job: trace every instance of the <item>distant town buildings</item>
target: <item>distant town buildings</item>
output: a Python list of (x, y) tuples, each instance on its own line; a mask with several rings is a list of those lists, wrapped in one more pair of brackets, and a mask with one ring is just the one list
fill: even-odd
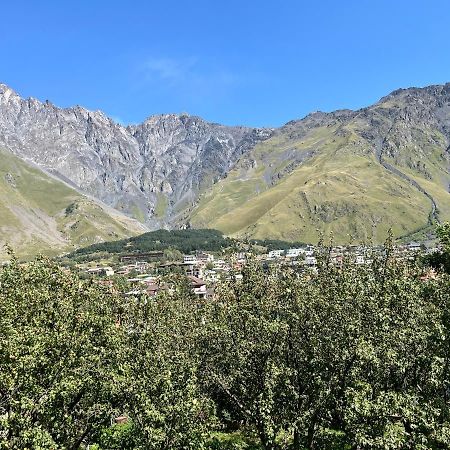
[[(272, 249), (266, 254), (254, 254), (247, 252), (239, 252), (223, 257), (217, 258), (211, 253), (203, 251), (183, 255), (182, 260), (176, 261), (166, 261), (163, 252), (154, 252), (120, 255), (120, 267), (104, 266), (99, 265), (85, 269), (88, 275), (98, 278), (101, 284), (108, 285), (113, 281), (107, 281), (114, 276), (123, 276), (129, 289), (122, 294), (128, 296), (146, 295), (153, 297), (164, 291), (170, 292), (171, 287), (165, 277), (172, 272), (186, 276), (194, 295), (199, 298), (206, 299), (214, 295), (214, 285), (222, 279), (242, 279), (241, 272), (250, 259), (268, 267), (272, 265), (291, 266), (294, 270), (315, 273), (318, 269), (318, 249), (311, 245), (286, 249)], [(328, 262), (337, 266), (342, 266), (346, 260), (357, 265), (372, 264), (374, 254), (384, 252), (383, 246), (373, 247), (357, 245), (335, 246), (327, 250), (325, 256)], [(412, 242), (408, 244), (394, 246), (394, 253), (397, 259), (415, 259), (420, 252), (434, 252), (434, 248), (426, 249), (420, 243)], [(432, 279), (434, 274), (430, 273), (424, 279)]]

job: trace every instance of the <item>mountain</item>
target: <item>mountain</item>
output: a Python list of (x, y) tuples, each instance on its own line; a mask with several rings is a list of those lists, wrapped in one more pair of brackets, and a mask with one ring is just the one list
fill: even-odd
[(20, 257), (30, 257), (42, 251), (48, 254), (56, 254), (93, 243), (136, 235), (145, 231), (144, 227), (136, 221), (125, 216), (110, 208), (80, 194), (62, 182), (57, 180), (6, 151), (0, 150), (0, 259), (6, 254), (5, 244), (9, 244)]
[(214, 227), (230, 235), (258, 238), (268, 237), (309, 242), (316, 242), (322, 233), (333, 233), (335, 241), (340, 243), (364, 239), (379, 242), (386, 238), (388, 228), (392, 228), (396, 236), (419, 236), (429, 230), (434, 221), (450, 220), (450, 84), (395, 91), (372, 106), (355, 111), (346, 110), (329, 113), (314, 113), (301, 120), (293, 121), (278, 129), (270, 139), (258, 144), (240, 159), (228, 176), (202, 195), (190, 218), (192, 225)]
[(81, 107), (61, 109), (47, 101), (43, 103), (33, 98), (23, 99), (5, 85), (0, 85), (0, 144), (7, 148), (20, 157), (31, 161), (69, 183), (82, 192), (93, 196), (118, 210), (134, 217), (154, 228), (171, 225), (184, 210), (196, 200), (198, 192), (209, 187), (228, 172), (241, 155), (258, 142), (271, 136), (272, 130), (232, 127), (208, 123), (198, 117), (186, 115), (169, 114), (151, 117), (138, 126), (123, 127), (100, 112), (91, 112)]
[(419, 236), (427, 233), (434, 222), (450, 219), (450, 151), (450, 84), (394, 91), (374, 105), (356, 111), (344, 110), (328, 113), (316, 112), (277, 129), (233, 127), (209, 123), (198, 117), (185, 114), (154, 115), (141, 124), (124, 127), (99, 112), (91, 112), (81, 107), (59, 108), (48, 101), (42, 102), (32, 98), (23, 99), (6, 85), (0, 85), (0, 146), (71, 186), (79, 193), (96, 199), (124, 214), (137, 219), (150, 229), (187, 227), (216, 228), (230, 235), (257, 238), (271, 238), (308, 242), (317, 241), (321, 232), (332, 233), (336, 242), (366, 239), (382, 241), (391, 226), (397, 236)]

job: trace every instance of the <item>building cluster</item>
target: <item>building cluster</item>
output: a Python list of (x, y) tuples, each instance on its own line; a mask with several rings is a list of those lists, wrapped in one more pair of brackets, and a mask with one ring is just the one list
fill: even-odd
[[(303, 247), (272, 250), (265, 254), (256, 255), (243, 252), (219, 258), (210, 253), (202, 251), (184, 255), (181, 261), (165, 261), (162, 252), (139, 253), (120, 256), (120, 264), (115, 268), (108, 266), (102, 266), (90, 267), (86, 269), (87, 274), (98, 278), (99, 282), (107, 285), (112, 283), (111, 279), (113, 275), (122, 276), (126, 281), (127, 288), (122, 294), (128, 296), (148, 295), (154, 296), (161, 292), (173, 289), (166, 275), (172, 273), (184, 275), (193, 294), (199, 298), (207, 298), (212, 296), (214, 292), (214, 285), (221, 279), (233, 277), (239, 280), (242, 276), (240, 272), (250, 257), (266, 266), (276, 264), (281, 265), (296, 266), (297, 270), (317, 271), (318, 259), (318, 249), (310, 244)], [(346, 259), (358, 265), (371, 263), (375, 253), (384, 251), (384, 247), (372, 247), (356, 245), (336, 246), (329, 249), (326, 256), (333, 265), (342, 265)], [(393, 247), (396, 258), (412, 259), (419, 253), (436, 251), (436, 249), (424, 249), (421, 244), (413, 242), (409, 244)]]
[(108, 284), (108, 279), (114, 275), (121, 276), (127, 281), (126, 286), (131, 288), (122, 293), (127, 296), (132, 295), (136, 296), (144, 294), (152, 296), (164, 291), (169, 291), (173, 288), (165, 276), (170, 273), (177, 273), (185, 276), (194, 295), (200, 298), (206, 298), (213, 295), (214, 284), (221, 278), (232, 271), (239, 271), (245, 263), (245, 255), (241, 254), (234, 255), (233, 261), (216, 258), (213, 254), (201, 251), (192, 254), (184, 255), (181, 261), (164, 261), (163, 252), (155, 252), (125, 255), (120, 257), (121, 264), (115, 269), (110, 266), (102, 266), (90, 267), (85, 270), (88, 275), (97, 277), (100, 284)]

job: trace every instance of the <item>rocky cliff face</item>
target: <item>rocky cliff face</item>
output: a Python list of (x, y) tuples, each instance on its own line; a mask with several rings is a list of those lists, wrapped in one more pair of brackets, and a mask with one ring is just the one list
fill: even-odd
[(207, 122), (196, 116), (171, 114), (154, 116), (138, 125), (123, 127), (99, 112), (92, 112), (80, 107), (61, 109), (48, 102), (22, 98), (5, 85), (0, 85), (0, 148), (5, 147), (23, 159), (34, 163), (78, 189), (143, 222), (151, 228), (181, 226), (188, 223), (197, 226), (217, 228), (229, 234), (258, 237), (272, 237), (309, 242), (317, 240), (317, 230), (333, 232), (344, 243), (350, 231), (355, 238), (383, 240), (389, 225), (399, 235), (408, 235), (417, 230), (431, 229), (434, 222), (450, 219), (450, 84), (397, 90), (373, 105), (356, 111), (342, 110), (329, 113), (317, 112), (275, 130), (224, 126)]
[(48, 101), (43, 103), (33, 98), (23, 99), (7, 86), (0, 84), (0, 144), (25, 160), (31, 161), (80, 190), (131, 216), (138, 218), (152, 227), (171, 225), (182, 218), (184, 213), (196, 202), (199, 192), (207, 188), (227, 173), (239, 157), (257, 143), (270, 137), (273, 130), (241, 127), (229, 127), (206, 122), (199, 117), (173, 114), (154, 116), (139, 125), (126, 127), (119, 125), (99, 111), (92, 112), (78, 106), (64, 109), (57, 107)]

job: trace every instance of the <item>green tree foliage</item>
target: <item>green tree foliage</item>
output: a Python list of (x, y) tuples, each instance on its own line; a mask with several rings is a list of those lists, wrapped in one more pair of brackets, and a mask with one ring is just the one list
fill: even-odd
[(440, 239), (441, 242), (447, 252), (450, 252), (450, 222), (445, 222), (447, 223), (442, 224), (437, 227), (437, 234)]
[[(199, 393), (195, 361), (189, 355), (196, 318), (190, 314), (198, 310), (193, 304), (180, 304), (176, 296), (161, 297), (159, 302), (132, 299), (127, 301), (91, 281), (83, 281), (46, 260), (39, 260), (22, 267), (14, 260), (0, 274), (0, 449), (76, 449), (94, 442), (106, 442), (106, 448), (123, 448), (162, 449), (171, 448), (200, 449), (212, 404)], [(114, 427), (108, 432), (112, 419), (123, 414), (128, 415), (132, 424), (132, 434)]]
[(118, 306), (116, 299), (91, 284), (83, 283), (71, 275), (63, 272), (57, 267), (45, 261), (36, 261), (23, 268), (14, 261), (0, 273), (0, 439), (2, 448), (76, 448), (101, 425), (108, 424), (116, 396), (114, 376), (114, 356), (118, 338), (112, 319)]
[(448, 336), (447, 311), (450, 294), (448, 277), (425, 283), (420, 278), (418, 269), (392, 261), (387, 256), (368, 267), (348, 265), (342, 269), (323, 262), (318, 274), (310, 277), (298, 277), (295, 273), (275, 272), (267, 276), (257, 267), (246, 267), (243, 283), (233, 282), (221, 291), (217, 301), (212, 303), (202, 338), (204, 382), (222, 411), (222, 416), (254, 427), (264, 449), (347, 448), (447, 448), (450, 444), (447, 391), (448, 368), (447, 349)]
[[(128, 380), (124, 389), (124, 411), (130, 415), (135, 426), (138, 444), (136, 448), (149, 449), (201, 449), (207, 435), (212, 408), (212, 403), (201, 391), (197, 378), (198, 364), (194, 349), (194, 338), (200, 324), (199, 310), (192, 296), (181, 294), (175, 289), (172, 293), (161, 295), (157, 301), (132, 299), (127, 306), (128, 310), (126, 319), (121, 326), (127, 330), (127, 353), (126, 360)], [(186, 292), (183, 286), (181, 292)]]
[[(153, 298), (124, 298), (90, 280), (84, 281), (43, 259), (23, 266), (14, 261), (0, 273), (0, 449), (76, 449), (95, 444), (95, 449), (256, 449), (276, 450), (331, 449), (435, 449), (450, 447), (450, 277), (443, 272), (435, 279), (423, 280), (423, 269), (412, 262), (395, 261), (388, 245), (383, 256), (372, 255), (372, 264), (357, 266), (346, 260), (341, 268), (330, 263), (326, 248), (320, 256), (317, 274), (276, 266), (264, 269), (255, 261), (244, 267), (242, 279), (231, 276), (217, 286), (214, 299), (198, 300), (182, 276), (165, 279), (170, 290)], [(118, 415), (129, 418), (126, 424), (113, 423)]]
[(213, 251), (219, 251), (232, 245), (232, 240), (224, 237), (222, 233), (216, 230), (204, 229), (192, 229), (188, 230), (158, 230), (127, 239), (96, 244), (76, 250), (70, 257), (75, 258), (93, 256), (97, 253), (106, 254), (137, 253), (156, 251), (163, 251), (169, 249), (176, 250), (182, 253), (189, 253), (196, 250)]
[(168, 262), (182, 261), (183, 259), (183, 255), (179, 250), (171, 248), (168, 248), (164, 250), (164, 260)]
[(449, 274), (450, 274), (450, 223), (446, 222), (438, 226), (436, 230), (436, 233), (440, 241), (442, 247), (441, 251), (431, 254), (424, 258), (424, 264), (427, 266), (431, 266), (438, 270), (442, 270)]

